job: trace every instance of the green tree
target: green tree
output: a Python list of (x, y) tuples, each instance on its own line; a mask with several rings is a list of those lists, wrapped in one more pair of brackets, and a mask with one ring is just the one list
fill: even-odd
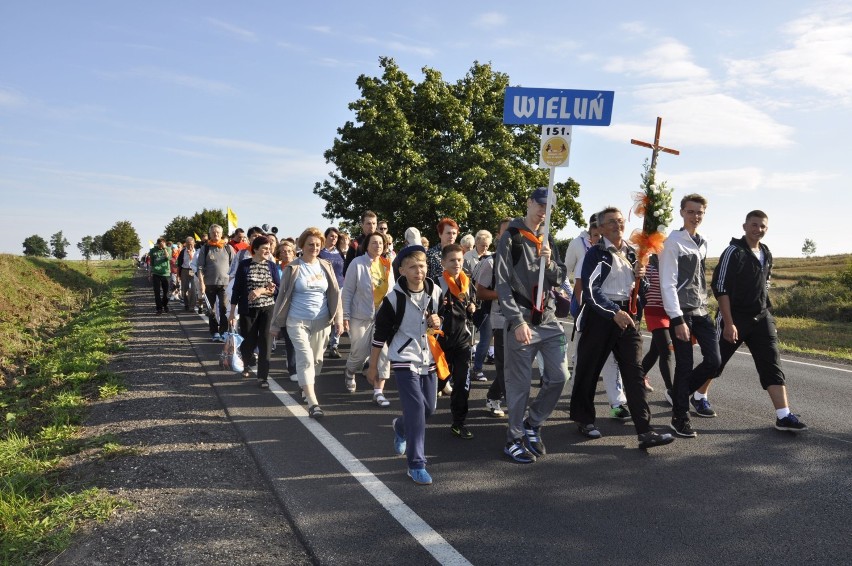
[(106, 253), (103, 247), (103, 235), (97, 235), (92, 238), (91, 248), (92, 254), (99, 256), (99, 259), (102, 259), (104, 254)]
[(94, 238), (91, 236), (84, 236), (81, 241), (77, 245), (77, 247), (86, 261), (88, 262), (94, 254), (93, 247), (93, 242)]
[(806, 238), (802, 247), (802, 253), (807, 259), (816, 252), (816, 244), (811, 238)]
[(214, 209), (212, 210), (204, 209), (200, 212), (196, 212), (192, 217), (180, 216), (176, 217), (165, 227), (163, 235), (166, 239), (175, 242), (183, 242), (186, 238), (195, 234), (202, 235), (207, 233), (209, 226), (213, 224), (218, 224), (222, 226), (227, 230), (226, 216), (224, 211), (220, 209)]
[[(444, 217), (455, 218), (464, 233), (486, 228), (492, 230), (500, 217), (523, 215), (529, 189), (548, 184), (548, 173), (537, 167), (539, 142), (538, 128), (530, 126), (507, 126), (502, 123), (504, 90), (509, 84), (508, 75), (494, 71), (489, 64), (474, 63), (464, 78), (453, 84), (445, 82), (438, 71), (424, 66), (422, 83), (414, 83), (391, 58), (383, 57), (378, 60), (383, 71), (382, 77), (359, 76), (356, 82), (362, 97), (348, 105), (357, 118), (338, 128), (338, 136), (323, 156), (337, 168), (329, 173), (330, 179), (315, 184), (314, 193), (326, 200), (324, 216), (331, 220), (342, 219), (344, 225), (356, 225), (363, 210), (371, 209), (401, 230), (408, 226), (419, 227), (431, 240), (437, 222)], [(558, 199), (551, 218), (552, 230), (563, 228), (569, 218), (581, 225), (583, 211), (576, 201), (580, 186), (572, 179), (553, 187)]]
[(64, 236), (61, 230), (51, 236), (50, 242), (51, 250), (51, 254), (56, 258), (61, 260), (67, 257), (67, 253), (66, 248), (71, 244)]
[(141, 243), (135, 229), (129, 221), (124, 220), (116, 222), (114, 226), (102, 235), (102, 244), (104, 251), (108, 253), (114, 258), (126, 259), (141, 249)]
[(48, 243), (45, 239), (38, 235), (33, 235), (28, 237), (23, 241), (24, 255), (28, 256), (45, 257), (50, 257), (50, 251)]

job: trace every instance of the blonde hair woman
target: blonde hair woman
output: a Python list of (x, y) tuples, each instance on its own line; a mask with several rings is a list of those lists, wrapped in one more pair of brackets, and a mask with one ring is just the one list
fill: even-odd
[(317, 256), (324, 246), (325, 237), (319, 229), (312, 227), (305, 230), (298, 239), (298, 245), (302, 251), (302, 256), (288, 264), (283, 270), (280, 290), (275, 305), (271, 332), (277, 336), (278, 328), (284, 325), (294, 348), (298, 380), (309, 406), (308, 413), (311, 418), (320, 419), (324, 414), (318, 403), (314, 387), (316, 374), (321, 372), (325, 346), (332, 323), (340, 333), (342, 327), (342, 313), (339, 288), (331, 265)]

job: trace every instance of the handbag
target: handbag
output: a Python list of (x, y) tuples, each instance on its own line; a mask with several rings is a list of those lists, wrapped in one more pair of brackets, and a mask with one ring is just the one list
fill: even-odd
[(235, 330), (232, 325), (224, 336), (225, 340), (220, 358), (220, 363), (224, 369), (231, 369), (232, 371), (240, 373), (244, 371), (244, 364), (239, 347), (244, 340)]

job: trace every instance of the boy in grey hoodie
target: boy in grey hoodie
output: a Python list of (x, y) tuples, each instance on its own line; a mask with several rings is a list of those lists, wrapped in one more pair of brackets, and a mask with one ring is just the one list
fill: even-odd
[[(559, 289), (566, 276), (565, 266), (558, 254), (552, 256), (552, 239), (548, 233), (548, 245), (543, 245), (544, 235), (539, 233), (545, 218), (548, 189), (541, 187), (532, 191), (527, 201), (527, 212), (524, 218), (514, 219), (499, 240), (496, 256), (496, 289), (505, 322), (505, 351), (504, 372), (508, 417), (507, 443), (503, 452), (519, 463), (531, 463), (546, 453), (539, 430), (555, 407), (568, 377), (565, 334), (555, 315), (554, 299), (549, 291), (553, 288)], [(542, 386), (538, 394), (529, 406), (528, 417), (524, 418), (530, 395), (531, 370), (533, 361), (539, 351), (543, 354)], [(541, 257), (545, 258), (544, 288), (546, 300), (543, 311), (539, 312), (535, 307)]]
[[(396, 418), (391, 422), (394, 433), (394, 448), (397, 454), (407, 456), (409, 477), (418, 485), (429, 485), (433, 480), (426, 470), (425, 445), (425, 421), (435, 410), (437, 398), (437, 378), (434, 361), (429, 344), (429, 334), (441, 327), (441, 320), (436, 313), (441, 299), (441, 289), (426, 277), (427, 269), (425, 249), (421, 246), (410, 246), (401, 250), (400, 277), (391, 293), (384, 298), (376, 316), (374, 335), (367, 378), (372, 382), (376, 381), (378, 362), (383, 346), (388, 343), (388, 356), (393, 374), (396, 379), (402, 408), (402, 418)], [(397, 312), (399, 307), (405, 308), (400, 321)]]

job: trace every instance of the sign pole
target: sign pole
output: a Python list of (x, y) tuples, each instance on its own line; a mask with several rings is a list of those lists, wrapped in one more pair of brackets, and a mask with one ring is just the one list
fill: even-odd
[[(544, 223), (542, 249), (546, 247), (549, 249), (549, 228), (553, 199), (553, 191), (556, 167), (551, 166), (549, 169), (549, 181), (547, 195), (546, 211)], [(545, 303), (544, 284), (544, 272), (546, 265), (543, 255), (540, 259), (540, 266), (539, 271), (537, 305), (542, 307)]]

